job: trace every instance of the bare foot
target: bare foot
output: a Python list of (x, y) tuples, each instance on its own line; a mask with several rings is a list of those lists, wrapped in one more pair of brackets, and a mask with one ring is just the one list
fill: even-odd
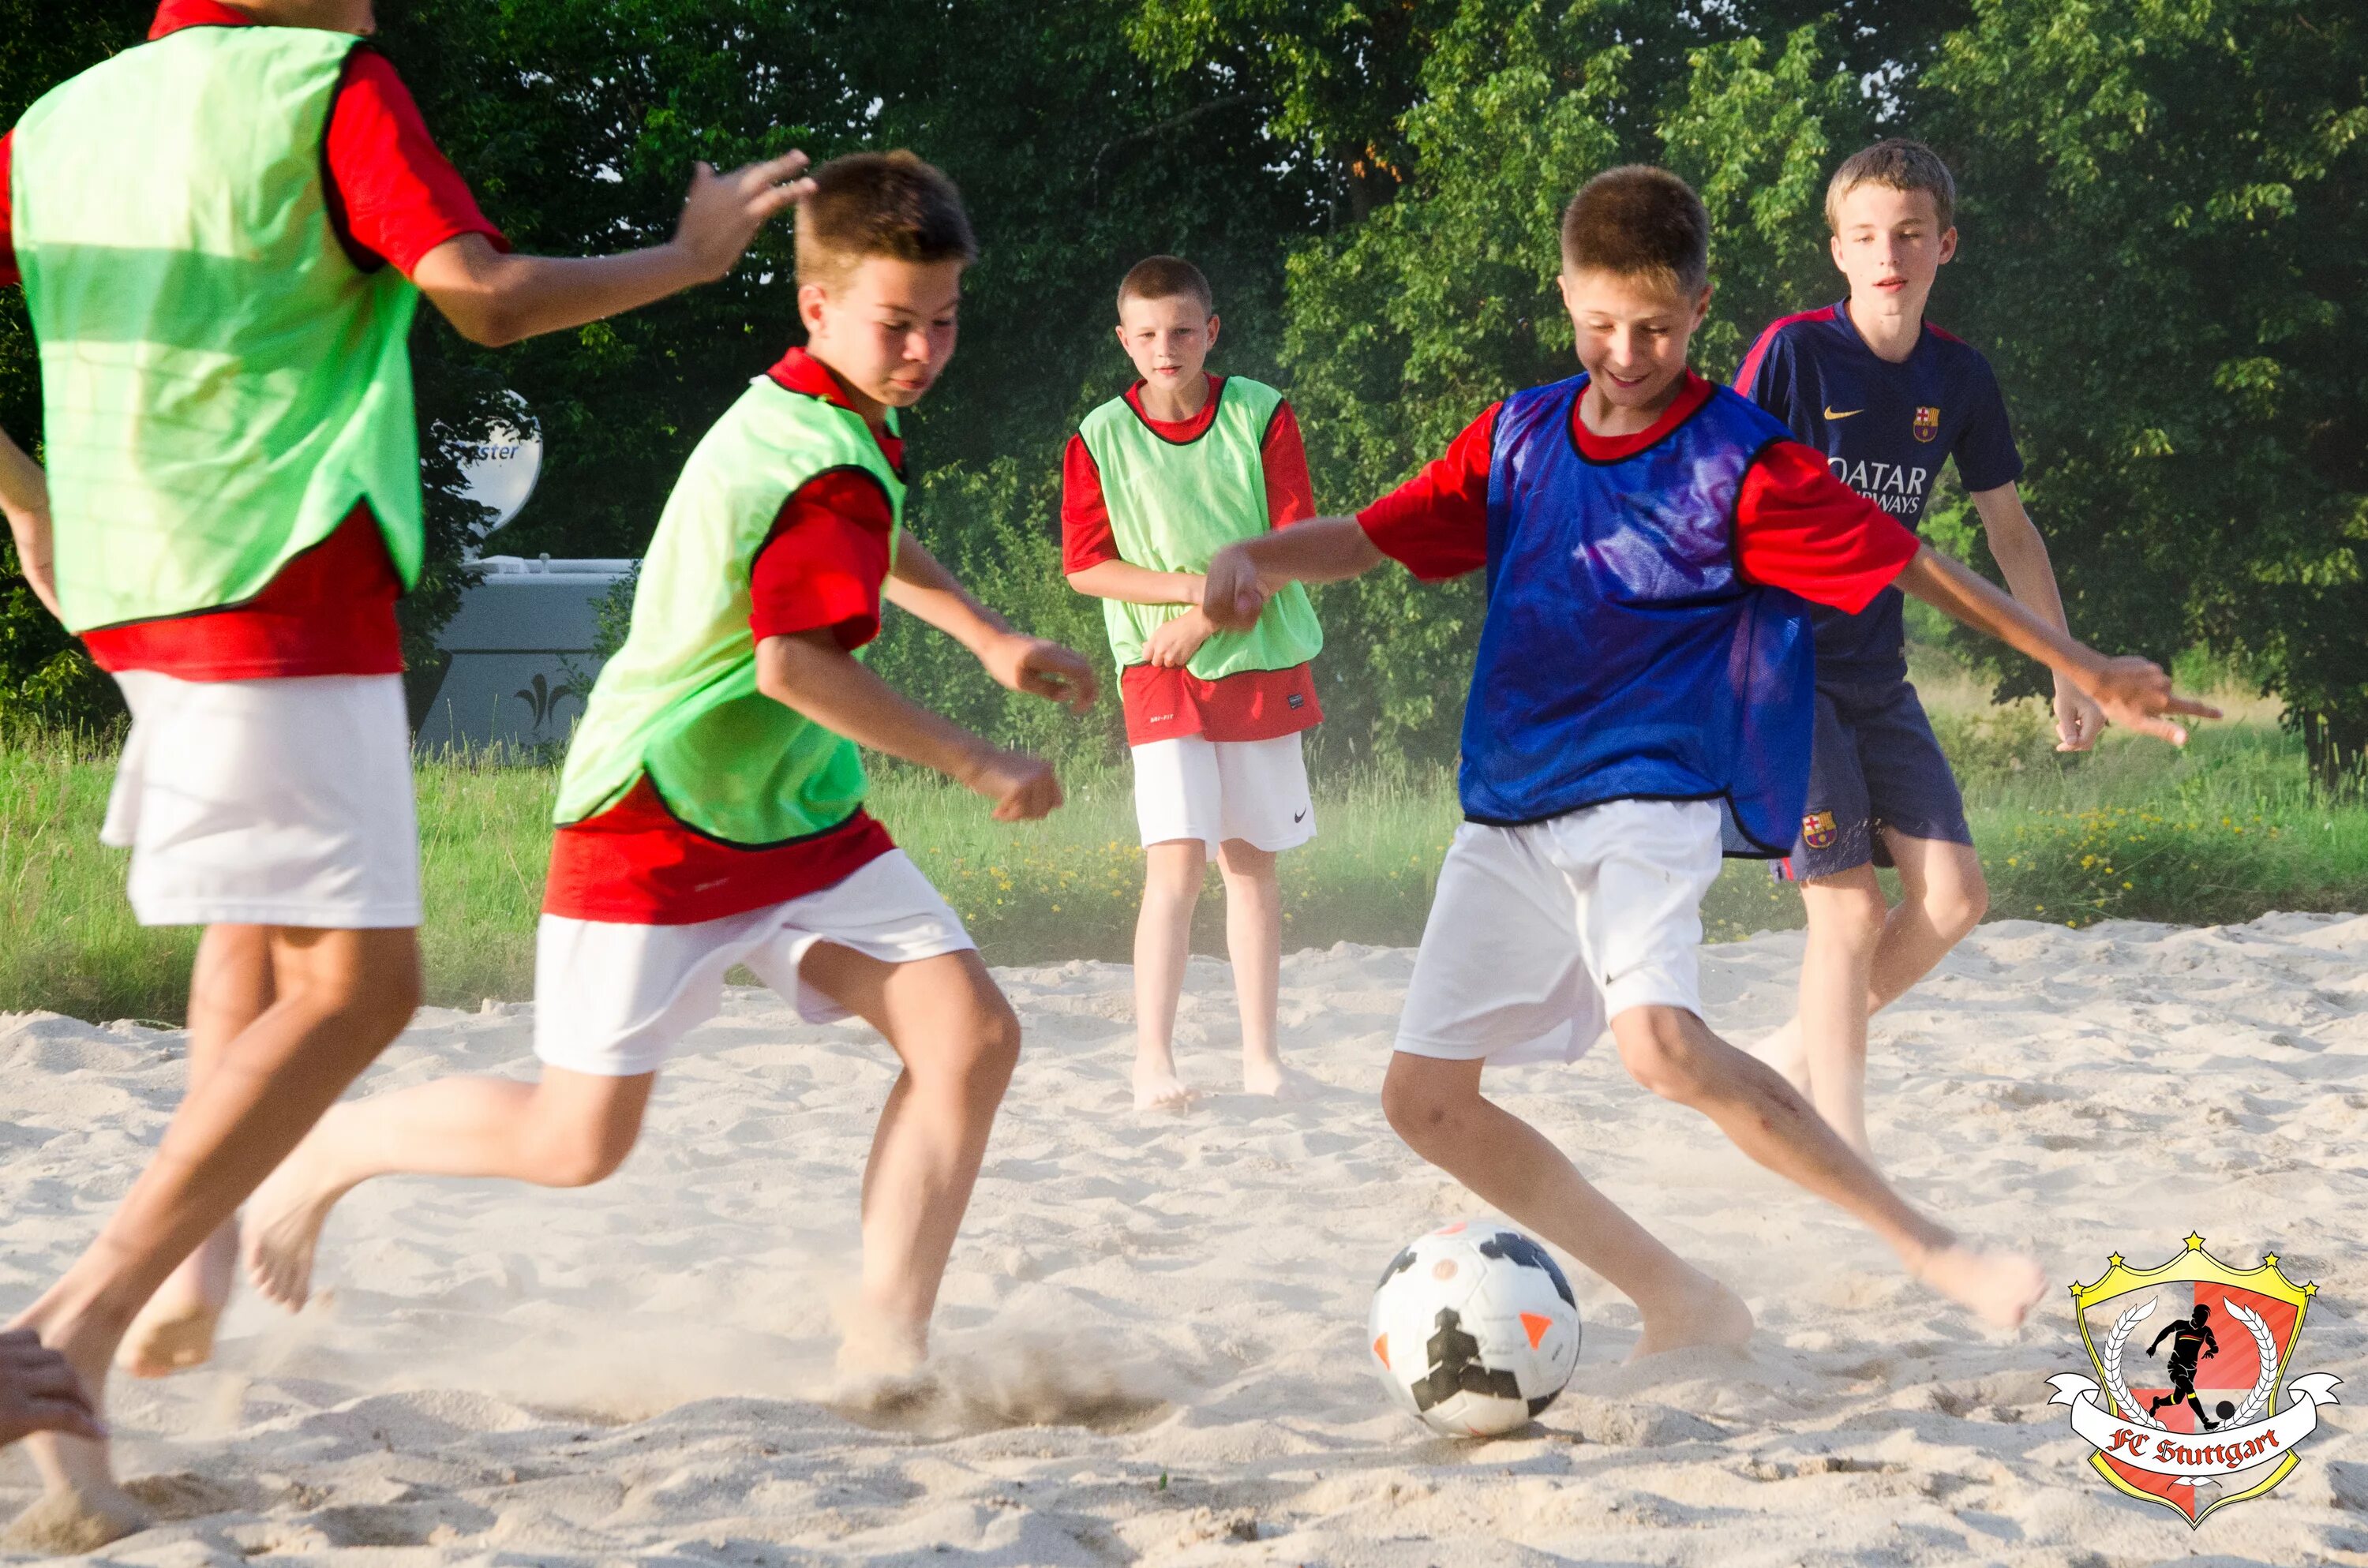
[(144, 1379), (163, 1378), (210, 1360), (217, 1324), (232, 1291), (238, 1249), (237, 1225), (234, 1220), (216, 1232), (172, 1274), (134, 1319), (116, 1357), (116, 1366), (130, 1376)]
[(1133, 1068), (1133, 1082), (1135, 1109), (1140, 1110), (1182, 1110), (1189, 1107), (1194, 1096), (1176, 1073), (1171, 1058), (1146, 1059), (1139, 1056)]
[(1267, 1096), (1286, 1102), (1298, 1102), (1311, 1097), (1312, 1083), (1305, 1075), (1284, 1066), (1277, 1058), (1245, 1055), (1243, 1069), (1243, 1089), (1246, 1094)]
[(1748, 1346), (1756, 1324), (1748, 1306), (1739, 1296), (1705, 1274), (1693, 1270), (1694, 1278), (1685, 1290), (1663, 1301), (1639, 1305), (1643, 1322), (1641, 1335), (1628, 1359), (1632, 1361), (1677, 1350), (1702, 1346), (1716, 1346), (1739, 1350)]
[(1774, 1031), (1748, 1048), (1748, 1053), (1782, 1074), (1804, 1098), (1811, 1096), (1811, 1081), (1804, 1040), (1797, 1015)]
[(0, 1536), (0, 1545), (14, 1551), (52, 1556), (79, 1556), (148, 1528), (149, 1517), (134, 1499), (108, 1482), (50, 1491), (19, 1513)]
[(2008, 1330), (2019, 1326), (2049, 1288), (2046, 1275), (2033, 1260), (2017, 1254), (1978, 1252), (1956, 1243), (1935, 1249), (1911, 1273), (1920, 1283), (1963, 1306), (1990, 1326)]
[(334, 1108), (256, 1191), (246, 1210), (241, 1237), (248, 1275), (258, 1294), (293, 1312), (302, 1307), (309, 1297), (311, 1274), (321, 1231), (333, 1207), (348, 1187), (334, 1182), (326, 1166), (337, 1114)]
[[(149, 1519), (137, 1503), (114, 1483), (108, 1443), (40, 1432), (24, 1438), (23, 1446), (42, 1477), (45, 1495), (19, 1514), (0, 1537), (0, 1546), (62, 1556), (86, 1552), (146, 1528)], [(32, 1329), (73, 1366), (101, 1417), (108, 1369), (119, 1335), (92, 1319), (78, 1318), (57, 1304), (56, 1288), (8, 1326)]]

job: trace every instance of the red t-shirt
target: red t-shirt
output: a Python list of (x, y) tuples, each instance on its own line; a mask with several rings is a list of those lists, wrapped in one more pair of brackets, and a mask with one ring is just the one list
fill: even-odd
[[(1312, 667), (1306, 664), (1279, 671), (1247, 671), (1214, 681), (1199, 679), (1187, 669), (1141, 664), (1121, 672), (1121, 705), (1130, 745), (1199, 733), (1216, 743), (1277, 738), (1311, 728), (1322, 720)], [(1081, 436), (1073, 434), (1064, 455), (1063, 572), (1070, 574), (1104, 562), (1122, 559), (1114, 539), (1097, 467)], [(1270, 529), (1316, 516), (1302, 436), (1288, 402), (1280, 404), (1260, 441)], [(1172, 443), (1186, 444), (1204, 435), (1217, 415), (1220, 378), (1211, 375), (1206, 400), (1198, 414), (1183, 421), (1154, 420), (1142, 407), (1139, 381), (1123, 394), (1132, 409), (1152, 433)]]
[[(150, 669), (193, 680), (396, 673), (403, 668), (394, 607), (400, 585), (369, 508), (359, 506), (330, 538), (294, 560), (259, 595), (241, 605), (202, 613), (95, 630), (84, 638), (94, 661), (108, 670)], [(349, 55), (325, 131), (324, 154), (333, 219), (350, 256), (366, 268), (390, 264), (408, 277), (426, 253), (463, 233), (481, 233), (504, 250), (508, 243), (483, 215), (467, 186), (432, 141), (413, 98), (386, 58), (364, 45)], [(192, 26), (254, 26), (253, 18), (214, 0), (163, 0), (149, 32), (152, 40)], [(0, 137), (0, 284), (19, 281), (11, 230), (12, 133)]]
[[(689, 925), (782, 903), (828, 888), (894, 846), (884, 828), (860, 809), (846, 822), (813, 837), (759, 848), (731, 845), (701, 834), (676, 818), (645, 776), (615, 806), (555, 833), (544, 913), (571, 918), (640, 925)], [(751, 569), (751, 647), (767, 638), (827, 630), (849, 651), (878, 635), (894, 517), (882, 488), (868, 475), (841, 468), (814, 477), (785, 499)], [(802, 348), (792, 348), (768, 373), (782, 388), (851, 407), (832, 372)], [(890, 465), (902, 472), (903, 441), (881, 433), (876, 437)]]
[[(1904, 570), (1921, 546), (1913, 533), (1836, 479), (1821, 455), (1796, 441), (1778, 440), (1764, 449), (1743, 476), (1733, 529), (1736, 560), (1743, 575), (1752, 583), (1784, 588), (1810, 601), (1857, 613)], [(1426, 581), (1444, 580), (1486, 565), (1488, 468), (1494, 424), (1501, 404), (1495, 404), (1454, 437), (1444, 455), (1359, 514), (1359, 521), (1376, 547)], [(1713, 386), (1690, 370), (1679, 396), (1650, 429), (1627, 437), (1604, 438), (1588, 430), (1573, 403), (1573, 434), (1581, 454), (1598, 462), (1618, 461), (1657, 442), (1709, 399)]]

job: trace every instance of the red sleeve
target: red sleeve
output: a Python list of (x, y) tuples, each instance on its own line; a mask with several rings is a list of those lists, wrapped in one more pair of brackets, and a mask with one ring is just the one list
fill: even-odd
[(889, 570), (893, 512), (878, 483), (867, 473), (834, 469), (809, 481), (785, 503), (751, 570), (751, 631), (756, 639), (831, 630), (843, 648), (852, 650), (872, 640), (880, 630), (882, 585)]
[(1294, 413), (1288, 402), (1280, 403), (1264, 437), (1261, 452), (1270, 528), (1278, 529), (1317, 516), (1302, 436)]
[(1454, 438), (1444, 454), (1395, 491), (1372, 503), (1358, 515), (1361, 527), (1376, 547), (1425, 581), (1440, 581), (1479, 568), (1486, 563), (1488, 462), (1499, 403), (1491, 406)]
[(1072, 436), (1064, 452), (1061, 517), (1063, 538), (1063, 574), (1077, 573), (1102, 562), (1121, 559), (1115, 542), (1097, 466), (1080, 434)]
[(13, 130), (0, 136), (0, 286), (21, 282), (13, 247), (12, 204), (10, 187), (13, 134)]
[(1914, 532), (1837, 480), (1819, 453), (1797, 441), (1779, 440), (1764, 450), (1744, 477), (1737, 506), (1735, 545), (1742, 574), (1755, 583), (1784, 588), (1814, 602), (1857, 614), (1900, 574), (1921, 547)]
[(463, 233), (481, 233), (505, 252), (509, 243), (484, 215), (465, 182), (436, 145), (413, 98), (388, 60), (365, 47), (351, 52), (326, 132), (326, 162), (347, 233), (358, 247), (383, 258), (407, 277), (428, 251)]

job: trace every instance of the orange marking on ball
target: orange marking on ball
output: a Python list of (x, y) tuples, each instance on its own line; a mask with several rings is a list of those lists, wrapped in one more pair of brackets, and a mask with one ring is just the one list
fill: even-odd
[(1520, 1317), (1532, 1349), (1536, 1349), (1544, 1335), (1552, 1326), (1552, 1321), (1544, 1316), (1524, 1312)]
[(1390, 1364), (1387, 1349), (1387, 1335), (1385, 1332), (1374, 1340), (1372, 1346), (1374, 1353), (1386, 1369)]

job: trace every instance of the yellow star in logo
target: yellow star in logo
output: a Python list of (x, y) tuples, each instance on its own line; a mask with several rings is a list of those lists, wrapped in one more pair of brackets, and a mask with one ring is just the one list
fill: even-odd
[(2186, 1245), (2189, 1251), (2199, 1251), (2203, 1248), (2204, 1239), (2199, 1234), (2191, 1233), (2185, 1239)]

